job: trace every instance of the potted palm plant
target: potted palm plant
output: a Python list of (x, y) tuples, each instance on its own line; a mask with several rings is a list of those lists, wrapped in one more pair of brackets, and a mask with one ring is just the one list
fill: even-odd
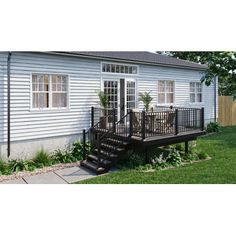
[(150, 95), (151, 91), (149, 92), (140, 93), (139, 98), (139, 100), (143, 102), (145, 110), (148, 111), (150, 106), (150, 102), (151, 103), (153, 99)]
[(100, 91), (97, 93), (99, 98), (101, 109), (102, 107), (102, 116), (100, 118), (100, 122), (101, 128), (106, 128), (106, 117), (109, 100), (108, 97), (103, 91)]

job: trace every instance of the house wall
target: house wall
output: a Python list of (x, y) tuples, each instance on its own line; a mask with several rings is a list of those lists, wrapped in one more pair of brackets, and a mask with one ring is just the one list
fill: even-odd
[[(67, 144), (71, 143), (75, 138), (79, 138), (83, 129), (87, 129), (90, 124), (90, 106), (98, 106), (98, 98), (96, 92), (101, 89), (101, 78), (116, 77), (112, 75), (101, 76), (101, 61), (88, 59), (63, 56), (59, 56), (36, 53), (27, 53), (13, 52), (11, 64), (11, 158), (22, 156), (31, 157), (35, 151), (42, 147), (50, 151)], [(37, 111), (32, 111), (30, 107), (30, 80), (32, 72), (67, 74), (69, 76), (70, 92), (70, 109), (61, 111), (55, 110), (41, 112)], [(137, 78), (137, 85), (139, 93), (150, 90), (156, 103), (157, 91), (157, 79), (166, 79), (175, 80), (176, 90), (176, 98), (175, 105), (184, 106), (189, 106), (189, 81), (199, 81), (201, 77), (200, 72), (192, 70), (178, 69), (164, 67), (139, 65), (139, 76), (132, 76)], [(0, 68), (2, 68), (2, 75), (0, 71), (0, 90), (1, 94), (0, 109), (0, 156), (6, 156), (7, 128), (7, 75), (6, 71), (7, 57), (7, 53), (0, 53)], [(213, 87), (204, 87), (203, 104), (191, 105), (193, 107), (200, 107), (205, 106), (206, 110), (205, 117), (207, 121), (214, 117), (213, 94)], [(143, 108), (140, 102), (138, 107)], [(123, 78), (120, 74), (118, 77)]]

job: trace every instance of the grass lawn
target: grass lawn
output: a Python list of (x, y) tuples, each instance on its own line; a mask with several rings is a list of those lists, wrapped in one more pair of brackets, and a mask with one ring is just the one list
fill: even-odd
[(236, 126), (228, 127), (222, 128), (220, 133), (200, 138), (197, 140), (198, 149), (208, 153), (213, 158), (210, 160), (191, 164), (173, 169), (144, 173), (136, 170), (126, 170), (117, 172), (102, 176), (96, 177), (96, 178), (80, 182), (78, 183), (95, 184), (155, 184), (159, 183), (168, 184), (213, 184), (236, 183)]

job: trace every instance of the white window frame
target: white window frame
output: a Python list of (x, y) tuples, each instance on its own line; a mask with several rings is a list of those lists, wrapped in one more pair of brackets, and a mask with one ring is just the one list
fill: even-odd
[[(175, 104), (176, 88), (176, 81), (174, 80), (168, 79), (170, 80), (160, 79), (157, 82), (157, 105), (161, 106), (166, 105), (173, 105)], [(160, 81), (164, 81), (165, 83), (168, 82), (173, 82), (173, 101), (172, 103), (168, 103), (166, 102), (167, 100), (167, 93), (169, 92), (164, 91), (166, 92), (162, 92), (165, 94), (165, 102), (163, 103), (159, 103), (158, 94), (159, 96), (159, 83)]]
[[(139, 66), (134, 64), (119, 63), (113, 62), (107, 62), (103, 61), (102, 63), (101, 61), (101, 72), (102, 74), (111, 75), (118, 75), (133, 76), (138, 76), (139, 74)], [(122, 66), (132, 66), (137, 68), (137, 73), (135, 74), (125, 73), (109, 72), (103, 72), (103, 64), (112, 64)]]
[[(190, 81), (189, 84), (189, 103), (192, 104), (198, 105), (199, 104), (203, 104), (203, 87), (202, 83), (197, 81), (198, 82), (194, 81)], [(196, 101), (197, 95), (199, 92), (196, 91), (196, 83), (200, 83), (201, 87), (201, 102)], [(190, 83), (194, 83), (195, 85), (195, 91), (194, 93), (192, 92), (191, 91)], [(191, 98), (190, 96), (191, 94), (195, 94), (195, 102), (191, 102)]]
[[(60, 73), (42, 72), (31, 72), (30, 75), (30, 111), (40, 112), (53, 111), (63, 111), (70, 110), (70, 76), (67, 74)], [(49, 107), (47, 108), (34, 108), (33, 105), (33, 93), (32, 78), (34, 74), (39, 75), (48, 75), (49, 77)], [(52, 87), (52, 75), (56, 75), (65, 76), (67, 77), (67, 88), (66, 92), (67, 96), (67, 106), (65, 107), (52, 107), (52, 92), (53, 94)]]

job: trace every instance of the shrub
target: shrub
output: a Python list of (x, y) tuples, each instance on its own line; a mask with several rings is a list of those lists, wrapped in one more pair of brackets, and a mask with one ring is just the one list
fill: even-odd
[(201, 160), (206, 160), (204, 159), (208, 158), (209, 155), (205, 152), (201, 152), (197, 153), (197, 155), (200, 161)]
[(20, 159), (16, 160), (12, 160), (8, 162), (7, 168), (8, 170), (7, 169), (8, 174), (10, 174), (14, 172), (25, 171), (26, 169), (26, 171), (35, 169), (35, 165), (33, 161), (27, 160)]
[(42, 149), (38, 151), (35, 156), (33, 160), (37, 167), (41, 168), (45, 166), (48, 166), (52, 165), (52, 161), (48, 153), (46, 152)]
[(143, 153), (139, 152), (134, 152), (131, 150), (129, 151), (128, 151), (126, 156), (122, 159), (119, 161), (118, 166), (121, 168), (130, 168), (132, 169), (142, 165), (145, 165), (146, 161), (145, 155)]
[(180, 165), (182, 161), (180, 153), (176, 149), (172, 149), (167, 157), (166, 161), (168, 162), (166, 163), (172, 164), (170, 165), (176, 166)]
[(75, 162), (77, 161), (76, 157), (74, 157), (70, 151), (71, 150), (64, 149), (66, 150), (57, 150), (53, 155), (53, 160), (54, 164), (57, 163), (70, 163)]
[[(77, 160), (82, 160), (83, 156), (83, 144), (81, 142), (77, 141), (73, 143), (72, 146), (71, 153), (73, 157)], [(91, 148), (91, 146), (89, 142), (86, 142), (85, 147), (86, 151), (89, 152), (90, 152)]]
[(7, 173), (6, 172), (7, 166), (6, 162), (4, 162), (1, 158), (0, 160), (0, 175)]
[(207, 133), (215, 132), (219, 132), (220, 128), (220, 127), (219, 123), (215, 122), (211, 122), (207, 124), (207, 128), (206, 129)]
[(179, 143), (175, 145), (175, 149), (179, 151), (184, 151), (184, 148), (182, 144)]
[(156, 169), (164, 168), (168, 166), (168, 164), (166, 158), (165, 158), (163, 153), (159, 154), (161, 155), (157, 155), (154, 157), (155, 158), (151, 160), (152, 166)]

